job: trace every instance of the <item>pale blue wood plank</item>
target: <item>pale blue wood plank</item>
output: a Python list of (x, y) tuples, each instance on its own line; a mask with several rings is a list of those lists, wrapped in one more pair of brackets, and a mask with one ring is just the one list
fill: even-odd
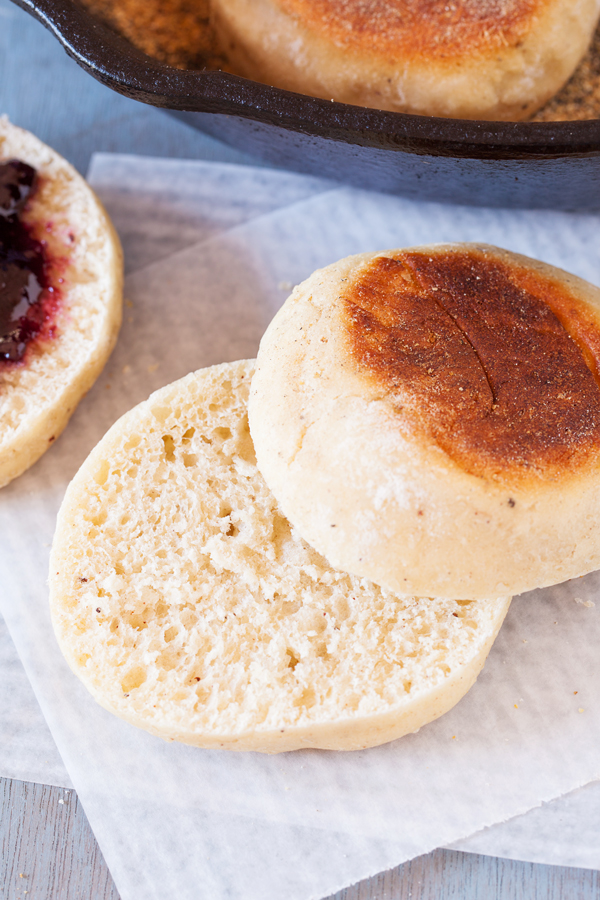
[[(0, 778), (0, 895), (3, 900), (119, 900), (118, 894), (88, 825), (87, 820), (74, 792)], [(524, 863), (446, 850), (438, 850), (338, 893), (327, 900), (596, 900), (600, 895), (600, 876), (598, 872)]]
[(164, 156), (254, 164), (260, 164), (257, 160), (229, 147), (183, 124), (164, 112), (121, 96), (93, 79), (68, 57), (56, 39), (37, 21), (7, 0), (0, 0), (0, 113), (7, 113), (13, 122), (33, 132), (56, 149), (85, 174), (93, 151), (133, 152), (151, 156)]

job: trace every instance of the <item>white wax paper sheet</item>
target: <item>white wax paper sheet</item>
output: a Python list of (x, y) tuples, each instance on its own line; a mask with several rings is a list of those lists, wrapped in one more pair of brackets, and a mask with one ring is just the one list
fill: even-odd
[(545, 804), (507, 822), (487, 828), (465, 840), (454, 843), (453, 849), (539, 863), (600, 869), (600, 783), (596, 781), (565, 796)]
[[(94, 705), (62, 660), (51, 636), (45, 589), (47, 557), (56, 512), (69, 477), (116, 416), (157, 387), (198, 366), (254, 354), (259, 336), (291, 285), (317, 267), (350, 252), (443, 239), (487, 240), (555, 262), (598, 282), (598, 219), (564, 214), (490, 212), (425, 205), (343, 189), (255, 221), (209, 243), (183, 251), (128, 278), (127, 293), (132, 305), (118, 347), (102, 378), (81, 405), (64, 435), (36, 466), (0, 494), (0, 529), (7, 552), (1, 560), (3, 611), (58, 744), (124, 898), (165, 896), (165, 878), (179, 897), (281, 896), (281, 884), (291, 884), (288, 850), (295, 845), (306, 874), (286, 896), (314, 897), (516, 814), (598, 777), (598, 673), (593, 650), (599, 625), (595, 606), (597, 576), (517, 599), (478, 685), (455, 710), (417, 735), (375, 750), (348, 755), (307, 751), (278, 757), (201, 751), (163, 743), (120, 722)], [(171, 836), (179, 834), (184, 822), (201, 830), (174, 857)], [(239, 861), (242, 883), (223, 861), (227, 846)], [(315, 834), (332, 841), (331, 853), (318, 857)], [(259, 839), (269, 826), (272, 843)], [(248, 868), (253, 853), (258, 866)]]
[(125, 253), (126, 272), (134, 271), (253, 218), (297, 202), (332, 187), (328, 181), (275, 170), (253, 168), (237, 165), (151, 158), (131, 155), (97, 153), (92, 158), (87, 178), (103, 201), (121, 238)]
[(54, 785), (58, 787), (72, 787), (71, 781), (43, 716), (3, 619), (0, 617), (0, 727), (0, 776), (10, 778)]

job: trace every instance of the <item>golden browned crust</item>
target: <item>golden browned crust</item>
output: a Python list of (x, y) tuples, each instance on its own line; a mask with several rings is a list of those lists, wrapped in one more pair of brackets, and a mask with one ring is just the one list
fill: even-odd
[(548, 4), (548, 0), (279, 0), (280, 7), (307, 28), (338, 45), (368, 50), (373, 53), (405, 58), (431, 58), (452, 60), (467, 54), (489, 53), (518, 45), (524, 35), (534, 27), (536, 19)]
[(353, 280), (344, 294), (345, 325), (352, 357), (360, 371), (367, 372), (392, 399), (403, 420), (427, 434), (466, 472), (490, 478), (555, 477), (567, 470), (573, 472), (597, 459), (600, 442), (600, 389), (597, 382), (600, 353), (600, 327), (586, 306), (564, 286), (538, 273), (471, 249), (431, 254), (413, 251), (373, 259)]

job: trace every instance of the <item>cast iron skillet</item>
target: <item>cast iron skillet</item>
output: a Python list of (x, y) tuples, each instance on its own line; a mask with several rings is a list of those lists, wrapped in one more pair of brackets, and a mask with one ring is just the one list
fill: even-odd
[(263, 85), (218, 71), (180, 71), (144, 55), (89, 14), (73, 0), (13, 0), (52, 31), (69, 54), (96, 79), (124, 95), (167, 110), (197, 128), (281, 167), (336, 179), (353, 185), (425, 199), (478, 205), (600, 210), (600, 120), (552, 123), (503, 123), (446, 119), (393, 113), (320, 100)]

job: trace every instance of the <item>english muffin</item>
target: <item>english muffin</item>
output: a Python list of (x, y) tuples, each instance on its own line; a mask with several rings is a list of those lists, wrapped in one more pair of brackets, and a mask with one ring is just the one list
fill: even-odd
[(369, 579), (393, 591), (410, 595), (476, 598), (513, 594), (575, 577), (600, 567), (600, 290), (553, 266), (480, 244), (444, 244), (352, 256), (317, 272), (296, 289), (273, 320), (261, 343), (249, 406), (250, 424), (260, 470), (288, 518), (307, 542), (337, 567)]
[(205, 747), (274, 752), (310, 747), (349, 750), (374, 746), (413, 731), (450, 709), (475, 681), (507, 610), (508, 598), (475, 601), (440, 598), (402, 598), (363, 579), (337, 571), (303, 541), (286, 519), (257, 469), (247, 421), (247, 397), (254, 363), (241, 361), (200, 371), (160, 390), (117, 422), (88, 458), (69, 487), (60, 512), (51, 555), (50, 598), (54, 628), (66, 659), (99, 703), (124, 719), (161, 737)]
[(527, 118), (557, 92), (573, 72), (592, 39), (600, 8), (598, 0), (391, 0), (212, 0), (213, 23), (230, 63), (239, 75), (300, 93), (373, 108), (426, 115), (472, 119), (518, 120)]
[(0, 119), (0, 486), (5, 485), (34, 463), (61, 433), (81, 397), (87, 392), (102, 369), (116, 339), (121, 319), (122, 291), (122, 256), (119, 241), (104, 208), (83, 179), (66, 160), (31, 134), (14, 126), (4, 117)]

